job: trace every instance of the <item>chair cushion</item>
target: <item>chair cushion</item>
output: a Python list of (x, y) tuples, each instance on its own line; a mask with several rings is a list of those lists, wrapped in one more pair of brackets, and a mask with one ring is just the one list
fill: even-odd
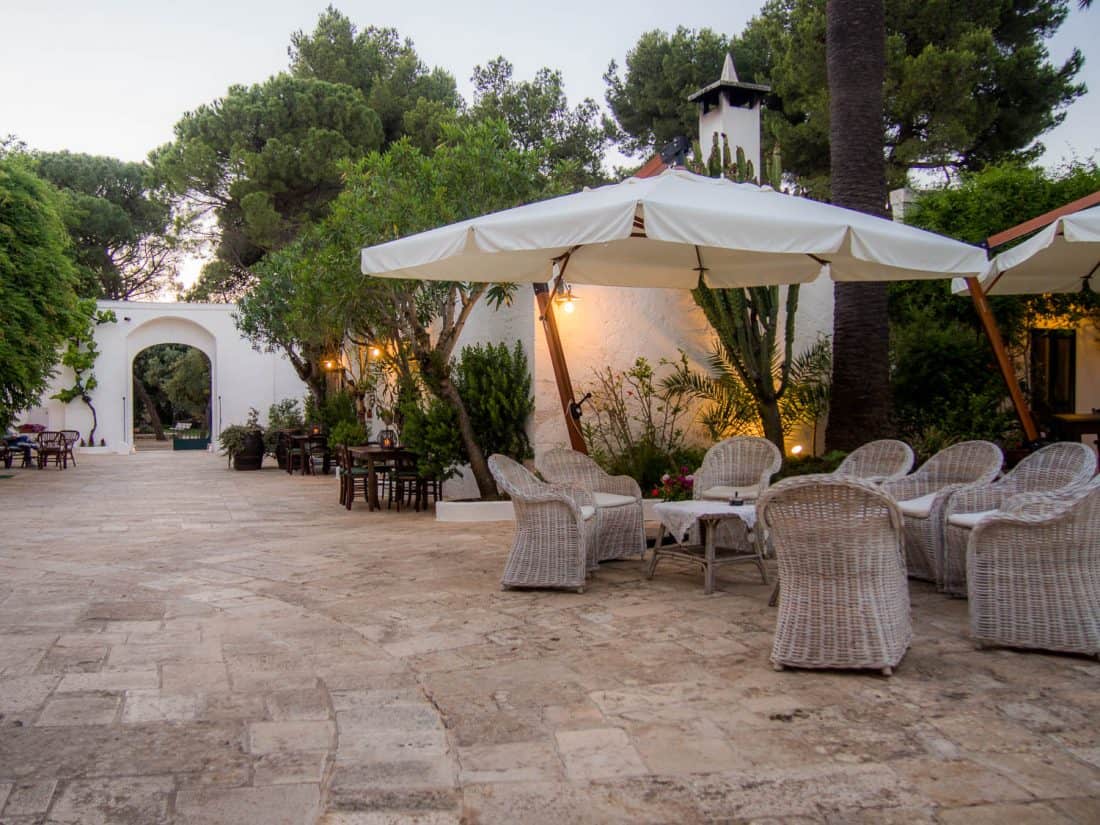
[(583, 520), (589, 520), (595, 515), (596, 509), (594, 506), (583, 505), (580, 509)]
[(920, 497), (908, 500), (898, 502), (899, 507), (904, 516), (919, 518), (928, 518), (936, 495), (935, 493), (930, 493)]
[(610, 493), (600, 492), (593, 492), (593, 496), (595, 503), (598, 508), (611, 508), (634, 504), (638, 501), (634, 497)]
[(977, 512), (967, 513), (957, 513), (949, 516), (948, 521), (951, 525), (967, 529), (972, 529), (980, 520), (998, 512), (997, 509)]
[(755, 500), (759, 494), (759, 484), (734, 487), (722, 485), (710, 487), (702, 493), (703, 500), (717, 500), (728, 501), (737, 496), (744, 500)]

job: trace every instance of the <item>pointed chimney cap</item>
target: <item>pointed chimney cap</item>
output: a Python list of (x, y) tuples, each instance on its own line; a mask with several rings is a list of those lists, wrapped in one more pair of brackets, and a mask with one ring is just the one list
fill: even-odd
[(757, 99), (771, 92), (771, 87), (763, 84), (746, 83), (739, 81), (732, 54), (727, 52), (720, 79), (698, 90), (689, 96), (688, 100), (694, 102), (710, 96), (717, 97), (717, 92), (721, 89), (740, 90), (739, 98)]
[(738, 78), (732, 54), (727, 51), (720, 80), (738, 83)]

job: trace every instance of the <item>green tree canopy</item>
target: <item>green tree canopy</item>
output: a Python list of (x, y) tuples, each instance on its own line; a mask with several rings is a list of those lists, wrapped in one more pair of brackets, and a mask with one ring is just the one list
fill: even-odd
[(73, 243), (73, 251), (83, 296), (122, 300), (149, 298), (173, 284), (176, 273), (178, 245), (171, 236), (171, 209), (168, 197), (150, 185), (150, 170), (145, 164), (126, 162), (114, 158), (61, 151), (35, 153), (35, 171), (60, 189), (66, 226)]
[(76, 291), (77, 282), (69, 255), (67, 233), (60, 213), (59, 194), (33, 173), (24, 158), (0, 156), (0, 304), (3, 320), (0, 324), (0, 425), (7, 426), (16, 413), (37, 403), (57, 362), (60, 346), (79, 328), (82, 321)]
[(199, 295), (233, 295), (250, 281), (252, 268), (265, 254), (290, 242), (305, 224), (320, 218), (341, 187), (340, 161), (360, 157), (382, 146), (382, 122), (356, 89), (319, 80), (279, 75), (260, 85), (231, 87), (225, 97), (185, 114), (175, 128), (175, 140), (153, 152), (154, 167), (175, 195), (216, 216), (218, 232), (215, 260), (205, 268), (195, 292)]
[[(923, 455), (935, 450), (946, 439), (997, 437), (1012, 426), (1011, 417), (999, 414), (1007, 393), (990, 347), (968, 295), (953, 295), (943, 281), (898, 282), (889, 286), (893, 393), (899, 424)], [(1073, 164), (1052, 171), (1010, 162), (962, 174), (957, 184), (922, 192), (906, 219), (912, 224), (972, 243), (980, 243), (990, 236), (1100, 189), (1100, 169), (1095, 162)], [(1027, 344), (1027, 331), (1038, 317), (1061, 317), (1068, 328), (1087, 317), (1100, 322), (1100, 301), (1093, 292), (1070, 294), (990, 297), (990, 303), (1007, 344), (1018, 352)]]
[(558, 178), (558, 187), (571, 191), (586, 185), (606, 182), (602, 166), (603, 154), (613, 126), (601, 116), (598, 104), (589, 98), (571, 108), (568, 103), (561, 71), (541, 68), (530, 81), (515, 80), (513, 65), (503, 57), (496, 57), (484, 66), (475, 66), (472, 79), (475, 89), (475, 101), (470, 113), (471, 120), (501, 119), (506, 123), (518, 148), (525, 151), (539, 151), (543, 157), (543, 171)]
[[(1035, 140), (1064, 119), (1065, 108), (1085, 90), (1074, 80), (1084, 61), (1078, 50), (1059, 66), (1051, 63), (1045, 42), (1065, 20), (1069, 0), (885, 0), (887, 36), (885, 101), (887, 171), (889, 186), (899, 186), (912, 169), (975, 170), (1004, 158), (1033, 158), (1043, 149)], [(608, 101), (625, 136), (623, 146), (632, 151), (649, 151), (677, 134), (696, 135), (696, 107), (686, 102), (685, 94), (719, 77), (725, 46), (732, 48), (741, 80), (770, 84), (773, 92), (765, 117), (766, 140), (781, 144), (786, 166), (813, 195), (828, 196), (829, 148), (829, 109), (825, 57), (825, 0), (768, 0), (759, 15), (734, 39), (708, 32), (645, 33), (628, 56), (626, 74), (620, 78), (613, 64), (607, 75)]]
[(368, 104), (381, 118), (387, 144), (407, 135), (420, 145), (433, 133), (425, 121), (430, 111), (436, 120), (443, 119), (463, 105), (453, 76), (439, 67), (430, 69), (419, 59), (411, 40), (401, 38), (396, 29), (370, 26), (361, 30), (345, 15), (331, 5), (320, 15), (313, 33), (298, 31), (292, 34), (289, 50), (291, 73), (297, 77), (310, 78), (353, 87), (359, 90)]
[(679, 136), (698, 139), (698, 105), (687, 100), (689, 94), (719, 78), (726, 55), (730, 49), (730, 38), (707, 28), (697, 31), (680, 26), (672, 35), (657, 29), (644, 33), (626, 56), (625, 74), (620, 75), (618, 64), (613, 60), (603, 78), (607, 86), (606, 99), (621, 131), (619, 140), (624, 149), (631, 153), (649, 153)]
[(258, 268), (262, 277), (240, 304), (240, 327), (259, 345), (284, 350), (306, 380), (318, 370), (317, 359), (346, 340), (383, 343), (399, 376), (421, 383), (431, 393), (453, 406), (467, 451), (484, 495), (495, 495), (495, 487), (451, 374), (451, 357), (469, 315), (484, 296), (504, 301), (507, 292), (476, 283), (435, 283), (369, 278), (359, 272), (359, 248), (532, 200), (545, 192), (546, 180), (538, 171), (543, 163), (542, 153), (521, 150), (501, 120), (445, 126), (443, 142), (429, 155), (404, 139), (345, 167), (345, 190), (334, 200), (329, 215)]

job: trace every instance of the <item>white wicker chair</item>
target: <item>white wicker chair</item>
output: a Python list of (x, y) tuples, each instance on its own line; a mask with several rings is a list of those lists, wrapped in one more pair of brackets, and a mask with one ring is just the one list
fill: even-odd
[(913, 474), (883, 484), (881, 489), (897, 501), (904, 517), (906, 540), (906, 556), (910, 577), (932, 581), (938, 581), (936, 565), (942, 554), (940, 547), (943, 537), (943, 510), (952, 494), (969, 486), (989, 484), (997, 475), (1003, 464), (1003, 454), (997, 445), (984, 441), (967, 441), (947, 447), (933, 456)]
[(778, 448), (765, 438), (746, 436), (736, 436), (717, 443), (708, 450), (701, 466), (694, 474), (693, 487), (693, 499), (730, 500), (735, 494), (746, 500), (755, 500), (769, 486), (771, 478), (781, 467), (782, 455)]
[(641, 490), (636, 480), (628, 476), (610, 476), (591, 457), (567, 448), (556, 448), (545, 453), (537, 463), (540, 474), (551, 483), (584, 489), (592, 496), (596, 506), (597, 542), (593, 549), (596, 561), (644, 556), (646, 544)]
[(515, 513), (515, 536), (501, 582), (503, 587), (574, 588), (583, 593), (587, 572), (594, 565), (589, 554), (594, 546), (596, 522), (594, 501), (585, 490), (560, 487), (542, 482), (521, 465), (506, 456), (495, 454), (488, 459), (490, 469), (501, 490), (510, 495)]
[(859, 447), (847, 456), (833, 473), (834, 476), (853, 477), (879, 484), (903, 477), (909, 473), (915, 461), (913, 450), (904, 442), (891, 439), (883, 439), (870, 442)]
[(967, 577), (972, 638), (979, 647), (994, 645), (1083, 653), (1100, 657), (1100, 477), (1071, 492), (1052, 494), (1021, 494), (1006, 503), (1002, 512), (982, 520), (972, 529), (967, 551)]
[(781, 594), (771, 660), (778, 670), (786, 666), (809, 668), (873, 668), (889, 675), (905, 655), (912, 637), (902, 515), (895, 501), (868, 481), (833, 475), (812, 475), (784, 480), (766, 491), (757, 504), (758, 519), (769, 531), (777, 557)]
[(950, 497), (944, 509), (944, 537), (940, 546), (942, 554), (938, 564), (940, 588), (948, 594), (965, 597), (967, 593), (966, 572), (966, 552), (971, 531), (977, 521), (991, 511), (999, 510), (1014, 496), (1023, 493), (1054, 493), (1072, 490), (1085, 484), (1097, 473), (1097, 457), (1091, 448), (1081, 443), (1062, 442), (1049, 445), (1028, 456), (1002, 478), (992, 483), (960, 491)]

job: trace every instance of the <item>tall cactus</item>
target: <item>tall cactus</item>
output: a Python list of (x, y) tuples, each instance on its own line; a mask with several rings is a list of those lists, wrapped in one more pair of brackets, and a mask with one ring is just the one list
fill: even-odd
[[(778, 285), (736, 289), (713, 289), (706, 285), (701, 272), (699, 282), (692, 295), (714, 329), (729, 361), (754, 398), (765, 436), (783, 450), (783, 426), (779, 402), (789, 386), (799, 291), (798, 284), (788, 286), (783, 300)], [(720, 144), (716, 133), (706, 165), (702, 163), (698, 142), (694, 147), (695, 162), (689, 165), (693, 171), (715, 177), (725, 177), (736, 182), (757, 182), (752, 164), (740, 146), (733, 154), (724, 135)], [(782, 181), (781, 153), (777, 145), (764, 165), (765, 183), (778, 190)], [(784, 305), (781, 358), (779, 354), (779, 309)]]

